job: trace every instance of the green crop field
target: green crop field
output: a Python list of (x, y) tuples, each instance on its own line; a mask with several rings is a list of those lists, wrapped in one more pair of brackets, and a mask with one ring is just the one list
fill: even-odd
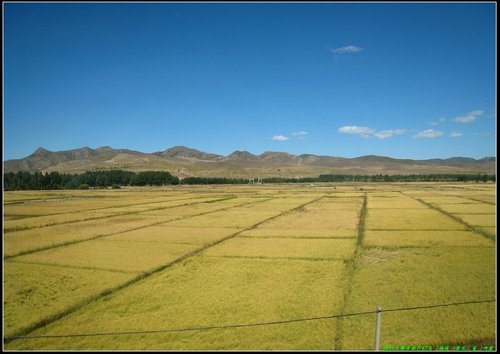
[(4, 350), (373, 350), (376, 307), (382, 307), (381, 346), (421, 346), (494, 345), (496, 339), (496, 258), (496, 186), (492, 184), (415, 183), (357, 184), (339, 184), (295, 185), (191, 186), (128, 188), (112, 190), (4, 192), (3, 262), (4, 284)]

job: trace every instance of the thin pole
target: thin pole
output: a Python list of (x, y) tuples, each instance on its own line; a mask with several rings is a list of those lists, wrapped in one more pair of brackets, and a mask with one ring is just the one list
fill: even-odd
[(380, 345), (381, 319), (382, 307), (378, 307), (377, 310), (376, 324), (375, 343), (375, 351), (380, 351)]

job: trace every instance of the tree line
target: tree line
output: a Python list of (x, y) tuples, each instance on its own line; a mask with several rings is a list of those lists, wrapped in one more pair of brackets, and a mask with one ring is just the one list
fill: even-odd
[(326, 174), (318, 176), (318, 182), (496, 182), (496, 174), (484, 174), (478, 173), (476, 174), (420, 174), (398, 175), (384, 175), (380, 174), (374, 175), (344, 175)]
[(80, 189), (131, 186), (155, 186), (179, 184), (179, 179), (164, 171), (155, 171), (135, 172), (120, 170), (109, 170), (107, 171), (88, 171), (82, 174), (70, 174), (55, 172), (46, 173), (38, 172), (31, 173), (26, 171), (12, 172), (4, 173), (4, 190), (43, 190), (66, 189)]
[(109, 187), (116, 188), (124, 186), (156, 186), (184, 184), (188, 185), (221, 184), (281, 183), (308, 183), (331, 182), (496, 182), (496, 174), (422, 174), (400, 175), (349, 175), (323, 174), (318, 177), (290, 178), (280, 177), (271, 177), (259, 179), (212, 177), (187, 177), (181, 180), (165, 171), (154, 171), (136, 172), (121, 170), (109, 170), (105, 171), (89, 171), (82, 174), (70, 174), (55, 172), (46, 173), (38, 172), (32, 173), (24, 171), (4, 173), (4, 190), (39, 190), (72, 189), (103, 188)]
[(179, 184), (244, 184), (263, 183), (267, 184), (274, 183), (308, 183), (331, 182), (496, 182), (496, 174), (421, 174), (399, 175), (375, 174), (377, 175), (355, 175), (333, 174), (323, 174), (318, 177), (303, 177), (297, 178), (273, 177), (254, 179), (232, 178), (202, 177), (188, 177), (180, 180)]

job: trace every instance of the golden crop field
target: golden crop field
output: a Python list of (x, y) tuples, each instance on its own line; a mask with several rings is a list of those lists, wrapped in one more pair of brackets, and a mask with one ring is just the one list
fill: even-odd
[(298, 185), (184, 186), (111, 190), (4, 192), (3, 264), (4, 276), (4, 348), (8, 350), (373, 350), (376, 311), (377, 306), (383, 307), (381, 346), (493, 345), (496, 341), (495, 289), (496, 281), (496, 186), (492, 184), (371, 183), (367, 184), (319, 184), (313, 187)]

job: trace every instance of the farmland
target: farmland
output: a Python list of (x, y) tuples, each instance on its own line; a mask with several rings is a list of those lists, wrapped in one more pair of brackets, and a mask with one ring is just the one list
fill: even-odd
[[(496, 341), (496, 302), (475, 302), (495, 299), (496, 185), (488, 183), (390, 183), (354, 184), (179, 186), (71, 191), (21, 191), (4, 193), (3, 267), (4, 271), (4, 348), (11, 350), (373, 350), (376, 307), (383, 307), (381, 346), (493, 345)], [(341, 318), (337, 314), (359, 314)]]

